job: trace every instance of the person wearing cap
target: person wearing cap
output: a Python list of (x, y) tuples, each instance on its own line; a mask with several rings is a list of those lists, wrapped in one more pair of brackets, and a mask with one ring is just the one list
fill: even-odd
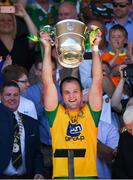
[(132, 154), (133, 150), (133, 105), (130, 105), (129, 107), (128, 105), (123, 115), (123, 120), (125, 124), (126, 129), (121, 133), (119, 142), (118, 146), (117, 153), (113, 167), (112, 178), (119, 179), (133, 179), (133, 173), (132, 169), (133, 165), (133, 158)]

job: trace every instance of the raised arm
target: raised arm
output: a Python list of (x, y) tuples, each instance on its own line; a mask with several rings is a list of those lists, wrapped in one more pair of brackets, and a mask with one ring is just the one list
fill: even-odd
[(95, 38), (94, 44), (92, 48), (92, 61), (93, 59), (92, 64), (92, 84), (90, 88), (89, 93), (88, 99), (91, 107), (93, 111), (94, 110), (97, 111), (101, 110), (102, 106), (102, 85), (103, 77), (102, 66), (98, 51), (98, 47), (101, 40), (101, 34), (100, 30), (98, 30), (96, 40)]
[(125, 65), (120, 65), (119, 69), (121, 77), (121, 78), (112, 96), (111, 100), (111, 104), (114, 109), (119, 112), (123, 111), (122, 110), (121, 99), (122, 95), (125, 82), (125, 78), (123, 78), (122, 71), (123, 68), (127, 66)]
[[(28, 28), (29, 33), (30, 33), (36, 36), (37, 34), (37, 29), (30, 17), (21, 3), (17, 3), (16, 5), (15, 3), (16, 11), (15, 15), (19, 16), (23, 18)], [(29, 44), (31, 48), (34, 44), (35, 46), (35, 43), (29, 40)]]
[(51, 53), (51, 42), (50, 42), (51, 40), (49, 36), (45, 33), (41, 33), (40, 35), (41, 41), (45, 51), (44, 56), (43, 62), (42, 77), (43, 93), (43, 100), (44, 106), (46, 110), (51, 111), (55, 109), (57, 107), (58, 103), (58, 96), (56, 87), (53, 80), (52, 74), (52, 70)]

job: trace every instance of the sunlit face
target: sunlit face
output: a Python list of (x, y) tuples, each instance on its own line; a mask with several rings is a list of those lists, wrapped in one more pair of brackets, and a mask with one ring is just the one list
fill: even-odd
[(0, 14), (0, 33), (5, 33), (3, 34), (8, 33), (12, 33), (14, 29), (14, 26), (13, 19), (12, 15), (8, 14)]
[(62, 88), (62, 95), (64, 102), (65, 105), (69, 110), (76, 111), (80, 109), (82, 98), (82, 92), (79, 85), (77, 81), (72, 81), (70, 82), (64, 82)]
[(113, 10), (116, 17), (117, 18), (123, 18), (129, 15), (130, 10), (131, 6), (132, 5), (130, 5), (128, 0), (114, 0), (113, 3)]
[(131, 123), (125, 124), (128, 131), (132, 136), (133, 134), (133, 122), (129, 122)]
[(123, 48), (125, 43), (127, 42), (127, 38), (126, 38), (124, 33), (122, 31), (118, 30), (112, 30), (112, 33), (111, 31), (109, 36), (111, 45), (113, 48), (114, 49), (118, 48), (117, 49)]
[(73, 6), (69, 5), (66, 5), (59, 8), (59, 18), (58, 16), (59, 20), (70, 19), (76, 19), (77, 18), (77, 14)]
[(10, 87), (5, 87), (3, 93), (1, 95), (1, 100), (2, 104), (3, 104), (7, 107), (12, 111), (13, 111), (13, 112), (17, 110), (18, 106), (19, 106), (20, 96), (19, 88), (12, 86)]
[(22, 92), (26, 91), (30, 84), (29, 85), (29, 81), (27, 75), (23, 74), (17, 81), (18, 86), (20, 87), (20, 91)]

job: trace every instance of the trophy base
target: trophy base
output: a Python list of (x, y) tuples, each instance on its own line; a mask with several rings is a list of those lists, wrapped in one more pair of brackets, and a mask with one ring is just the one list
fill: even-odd
[(83, 59), (83, 54), (79, 53), (80, 52), (76, 53), (75, 51), (68, 51), (70, 52), (66, 52), (63, 54), (59, 55), (59, 56), (58, 60), (60, 64), (64, 67), (69, 68), (73, 68), (78, 67), (81, 63)]

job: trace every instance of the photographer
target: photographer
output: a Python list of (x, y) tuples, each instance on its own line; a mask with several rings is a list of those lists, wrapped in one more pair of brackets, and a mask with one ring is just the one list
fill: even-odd
[[(128, 65), (123, 65), (125, 64), (121, 65), (120, 64), (119, 70), (121, 78), (112, 96), (111, 103), (112, 103), (112, 107), (119, 113), (123, 113), (124, 112), (126, 107), (130, 105), (133, 105), (133, 100), (131, 89), (132, 91), (130, 84), (131, 86), (129, 79), (130, 81), (130, 77), (125, 77), (124, 78), (123, 73), (125, 69)], [(128, 75), (128, 72), (127, 73)]]

